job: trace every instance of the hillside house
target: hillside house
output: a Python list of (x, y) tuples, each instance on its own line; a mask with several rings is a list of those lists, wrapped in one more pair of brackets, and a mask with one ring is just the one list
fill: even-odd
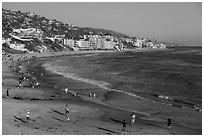
[(25, 49), (25, 44), (21, 44), (13, 43), (14, 44), (9, 44), (9, 47), (16, 50), (27, 51), (27, 49)]
[(43, 36), (43, 31), (39, 30), (41, 29), (31, 28), (25, 29), (19, 28), (21, 29), (15, 29), (13, 30), (13, 34), (21, 38), (32, 38), (34, 37), (37, 38), (35, 37), (40, 38)]

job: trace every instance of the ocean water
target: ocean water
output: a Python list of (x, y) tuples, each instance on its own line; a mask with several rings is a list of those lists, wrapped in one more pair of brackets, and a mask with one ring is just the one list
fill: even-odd
[(102, 53), (95, 53), (87, 55), (85, 54), (66, 56), (56, 58), (54, 61), (45, 63), (43, 66), (50, 71), (70, 79), (93, 85), (108, 91), (120, 92), (121, 93), (148, 101), (157, 102), (169, 105), (191, 109), (201, 108), (202, 104), (202, 47), (189, 46), (187, 47), (176, 47), (166, 50), (141, 51), (137, 52), (124, 52)]

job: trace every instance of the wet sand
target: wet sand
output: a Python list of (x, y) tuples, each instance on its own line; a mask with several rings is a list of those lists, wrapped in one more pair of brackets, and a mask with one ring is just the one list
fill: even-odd
[[(2, 76), (3, 80), (2, 91), (2, 134), (5, 135), (25, 134), (29, 135), (34, 134), (56, 134), (60, 135), (67, 134), (77, 134), (84, 135), (89, 134), (93, 135), (102, 134), (102, 135), (111, 134), (117, 135), (121, 133), (122, 124), (120, 123), (124, 118), (129, 124), (129, 119), (132, 112), (131, 108), (122, 108), (121, 100), (131, 100), (127, 102), (123, 104), (131, 103), (131, 101), (139, 105), (134, 107), (134, 111), (139, 110), (136, 114), (136, 122), (132, 125), (127, 124), (128, 135), (146, 134), (151, 135), (163, 135), (172, 134), (168, 131), (167, 126), (166, 117), (162, 118), (163, 114), (159, 113), (164, 109), (154, 105), (154, 109), (146, 111), (147, 109), (151, 108), (151, 104), (138, 99), (132, 99), (128, 96), (123, 96), (119, 93), (108, 92), (104, 95), (102, 90), (91, 85), (88, 88), (86, 83), (84, 85), (77, 81), (70, 81), (72, 88), (79, 89), (80, 87), (84, 94), (79, 94), (79, 97), (76, 97), (71, 94), (61, 94), (63, 93), (61, 89), (65, 84), (58, 85), (66, 78), (43, 70), (40, 65), (51, 58), (29, 61), (25, 61), (21, 70), (24, 72), (28, 70), (32, 74), (28, 75), (34, 77), (41, 83), (41, 87), (32, 88), (28, 87), (28, 84), (24, 83), (24, 87), (17, 89), (19, 75), (13, 73), (13, 67), (9, 67), (10, 63), (5, 63), (6, 59), (2, 61)], [(173, 125), (173, 134), (201, 134), (201, 129), (196, 129), (192, 126), (180, 125), (178, 122)], [(94, 101), (88, 97), (88, 90), (93, 89), (98, 92), (98, 96)], [(70, 122), (66, 121), (66, 117), (64, 114), (65, 105), (68, 104), (70, 109)], [(26, 114), (27, 108), (31, 110), (31, 119), (28, 124), (25, 124)], [(56, 55), (50, 54), (38, 54), (38, 57), (57, 56), (65, 55), (66, 53), (57, 53)], [(5, 90), (10, 87), (10, 96), (7, 98)], [(184, 115), (185, 111), (178, 109), (176, 111)], [(16, 61), (20, 56), (18, 55), (13, 55)], [(188, 116), (184, 116), (182, 120), (189, 120)], [(192, 112), (193, 115), (197, 115), (197, 112)], [(40, 77), (41, 72), (45, 76)], [(49, 81), (45, 78), (49, 76)], [(75, 54), (77, 53), (67, 53), (69, 54)], [(27, 54), (26, 56), (31, 56), (32, 55)], [(159, 109), (156, 112), (155, 109)]]

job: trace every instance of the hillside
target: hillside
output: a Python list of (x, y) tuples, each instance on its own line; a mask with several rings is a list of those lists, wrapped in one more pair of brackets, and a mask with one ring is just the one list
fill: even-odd
[(97, 34), (103, 35), (110, 34), (115, 37), (124, 37), (127, 35), (116, 32), (109, 30), (96, 28), (84, 27), (73, 26), (68, 24), (69, 23), (64, 23), (56, 20), (48, 19), (42, 16), (38, 15), (28, 12), (24, 13), (20, 11), (12, 11), (4, 9), (2, 9), (2, 28), (3, 36), (6, 37), (8, 36), (8, 33), (12, 32), (13, 29), (24, 28), (32, 28), (32, 27), (41, 29), (45, 34), (45, 36), (61, 35), (63, 34), (66, 36), (64, 37), (73, 38), (78, 38), (83, 36), (89, 34), (90, 30), (94, 34), (92, 35)]
[[(156, 48), (165, 47), (165, 45), (160, 45), (160, 43), (156, 42), (146, 39), (133, 37), (120, 33), (111, 30), (101, 29), (100, 28), (82, 27), (74, 26), (67, 23), (62, 22), (55, 19), (49, 19), (45, 17), (28, 12), (14, 11), (9, 10), (2, 8), (2, 36), (3, 46), (7, 45), (14, 50), (20, 50), (24, 52), (55, 52), (65, 50), (76, 50), (85, 49), (91, 50), (95, 49), (110, 50), (124, 50), (138, 48)], [(3, 47), (3, 52), (8, 52), (7, 48)]]

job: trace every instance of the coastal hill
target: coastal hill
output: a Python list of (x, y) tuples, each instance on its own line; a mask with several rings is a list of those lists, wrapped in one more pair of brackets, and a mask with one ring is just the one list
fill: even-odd
[(163, 43), (154, 41), (147, 39), (142, 39), (135, 37), (131, 37), (127, 35), (113, 31), (109, 30), (96, 28), (86, 27), (80, 27), (72, 25), (73, 24), (64, 23), (55, 19), (49, 19), (45, 17), (29, 12), (15, 11), (8, 10), (3, 8), (2, 11), (2, 46), (3, 52), (15, 53), (24, 52), (53, 52), (67, 50), (91, 50), (95, 49), (106, 50), (125, 50), (137, 48), (164, 48), (167, 46)]
[(93, 32), (93, 35), (96, 34), (104, 35), (109, 34), (116, 37), (131, 37), (124, 34), (116, 32), (110, 30), (94, 28), (86, 27), (82, 27), (74, 26), (70, 24), (61, 22), (54, 19), (48, 19), (45, 17), (32, 13), (28, 12), (24, 13), (20, 11), (13, 11), (2, 8), (2, 16), (3, 36), (6, 35), (8, 36), (8, 32), (9, 34), (13, 29), (22, 28), (26, 28), (33, 27), (41, 29), (45, 34), (47, 36), (60, 35), (64, 34), (66, 37), (71, 38), (79, 38), (84, 36), (82, 35), (87, 35), (90, 33), (88, 32)]

